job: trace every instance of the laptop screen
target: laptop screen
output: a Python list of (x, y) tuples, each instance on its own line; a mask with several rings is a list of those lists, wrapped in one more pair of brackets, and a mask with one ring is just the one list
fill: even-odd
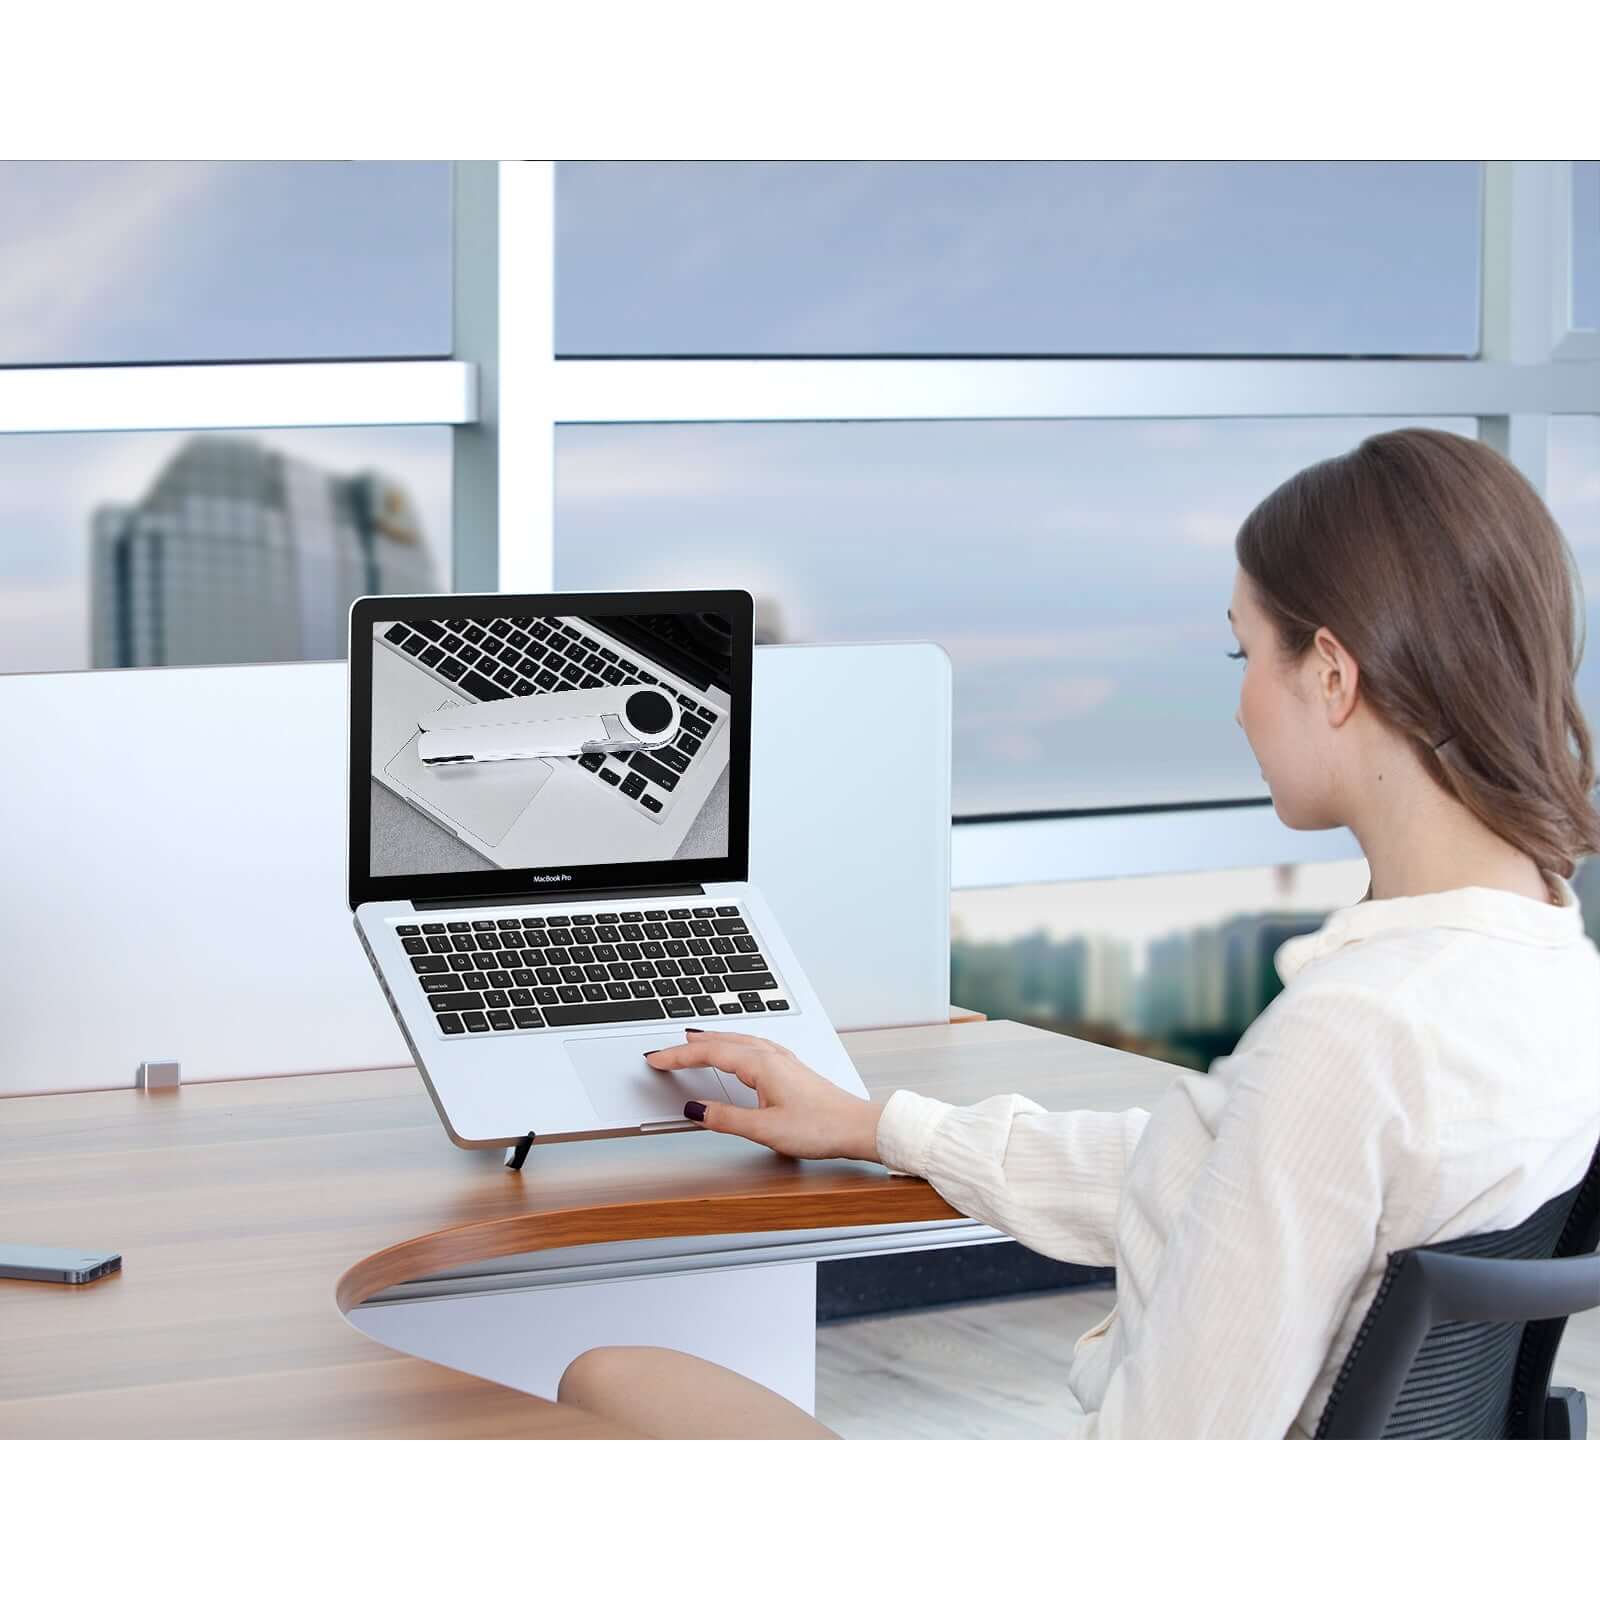
[(371, 899), (572, 891), (744, 877), (747, 852), (751, 600), (742, 591), (363, 598), (351, 611), (351, 904)]

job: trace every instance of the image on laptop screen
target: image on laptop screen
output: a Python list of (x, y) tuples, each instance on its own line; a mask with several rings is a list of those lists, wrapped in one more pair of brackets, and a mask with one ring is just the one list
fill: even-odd
[(722, 612), (684, 612), (669, 614), (380, 620), (373, 625), (370, 871), (378, 876), (724, 857), (728, 854), (733, 625)]

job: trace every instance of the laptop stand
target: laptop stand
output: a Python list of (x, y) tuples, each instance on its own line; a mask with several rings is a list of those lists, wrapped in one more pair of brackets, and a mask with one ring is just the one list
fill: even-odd
[(505, 1162), (506, 1170), (521, 1171), (535, 1136), (534, 1132), (530, 1131), (524, 1138), (520, 1139), (510, 1151)]

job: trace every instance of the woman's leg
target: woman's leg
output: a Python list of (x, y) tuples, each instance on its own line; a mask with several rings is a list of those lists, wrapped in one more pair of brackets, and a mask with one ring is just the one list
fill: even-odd
[(576, 1358), (563, 1373), (557, 1398), (648, 1436), (660, 1438), (769, 1438), (818, 1439), (838, 1437), (801, 1409), (770, 1390), (722, 1366), (677, 1351), (653, 1347), (597, 1347)]

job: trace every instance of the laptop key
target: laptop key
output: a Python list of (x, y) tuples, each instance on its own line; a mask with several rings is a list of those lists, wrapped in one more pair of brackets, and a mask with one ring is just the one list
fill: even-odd
[(642, 794), (637, 797), (639, 805), (652, 812), (660, 812), (663, 808), (662, 803), (649, 794)]
[(397, 925), (395, 929), (396, 935), (403, 938), (410, 937), (417, 937), (420, 933), (420, 928), (416, 925)]
[(628, 778), (621, 783), (621, 792), (631, 798), (635, 798), (645, 790), (645, 779), (637, 774), (630, 774)]
[(554, 988), (546, 986), (539, 986), (532, 990), (533, 1002), (541, 1007), (558, 1003), (558, 996)]
[(401, 644), (407, 636), (407, 629), (401, 624), (397, 622), (384, 632), (383, 638), (393, 643)]
[(668, 746), (651, 753), (654, 758), (680, 773), (687, 771), (690, 763), (688, 757), (681, 751), (672, 746)]
[(459, 687), (479, 701), (491, 701), (508, 697), (503, 689), (491, 682), (480, 673), (470, 669), (458, 682)]
[(679, 780), (678, 774), (653, 759), (649, 753), (639, 752), (634, 755), (631, 764), (634, 774), (642, 776), (668, 792), (674, 790)]
[(767, 1000), (766, 1007), (768, 1011), (786, 1011), (789, 1007), (789, 1001), (780, 999)]
[(716, 1002), (703, 995), (694, 997), (692, 1004), (697, 1014), (708, 1016), (717, 1014), (718, 1008)]
[(441, 935), (428, 937), (427, 943), (429, 951), (434, 954), (447, 955), (452, 952), (452, 944), (449, 937)]
[(418, 659), (427, 667), (437, 667), (439, 663), (445, 659), (445, 653), (437, 646), (430, 646), (421, 653)]
[(462, 1014), (467, 1030), (474, 1033), (482, 1033), (490, 1031), (490, 1027), (483, 1012), (479, 1011), (471, 1011)]
[(416, 634), (411, 634), (401, 642), (400, 647), (406, 653), (414, 657), (419, 656), (427, 646), (427, 640)]
[(486, 1003), (483, 994), (468, 991), (454, 994), (440, 994), (428, 996), (430, 1006), (435, 1012), (479, 1010), (484, 1009)]
[(436, 1020), (442, 1032), (447, 1035), (462, 1035), (465, 1031), (465, 1025), (460, 1014), (453, 1012), (445, 1012), (437, 1015)]
[(607, 1001), (602, 1003), (546, 1007), (544, 1013), (545, 1020), (551, 1027), (559, 1027), (586, 1024), (602, 1024), (662, 1019), (665, 1014), (661, 1000), (631, 999), (627, 1001)]
[(719, 1011), (723, 1014), (742, 1014), (743, 1009), (738, 1003), (724, 1003), (719, 1005)]
[(740, 1005), (745, 1012), (763, 1012), (765, 1008), (764, 1001), (757, 995), (751, 994), (740, 998)]
[(522, 1029), (529, 1029), (540, 1028), (545, 1025), (543, 1019), (537, 1011), (530, 1008), (518, 1008), (511, 1011), (511, 1017), (517, 1028)]
[(420, 937), (408, 937), (401, 940), (403, 948), (411, 956), (419, 956), (428, 953), (428, 942)]
[(636, 923), (644, 920), (644, 913), (639, 911), (625, 911), (620, 914), (622, 922), (626, 923), (631, 922)]
[(459, 975), (446, 973), (439, 975), (431, 975), (420, 978), (421, 987), (426, 994), (435, 995), (462, 991), (465, 988)]
[(448, 970), (446, 958), (442, 956), (426, 955), (428, 956), (415, 956), (411, 958), (414, 971), (420, 974), (434, 974), (443, 973)]
[(766, 966), (766, 959), (760, 955), (742, 955), (730, 955), (727, 960), (727, 970), (731, 972), (742, 972), (763, 970)]
[(610, 980), (605, 983), (604, 987), (608, 997), (614, 999), (629, 999), (629, 989), (625, 982), (617, 980)]
[(681, 998), (664, 1001), (668, 1017), (687, 1017), (695, 1014), (693, 1006), (689, 1000)]
[(474, 970), (465, 971), (461, 974), (466, 989), (474, 991), (483, 991), (489, 988), (488, 978), (482, 971)]
[(475, 971), (470, 955), (456, 953), (445, 958), (451, 971), (459, 973)]
[(558, 987), (558, 995), (560, 1000), (569, 1005), (581, 1003), (583, 996), (581, 990), (575, 985), (565, 984)]
[(650, 982), (642, 979), (636, 979), (629, 982), (629, 988), (633, 996), (641, 998), (647, 998), (652, 996), (654, 992)]
[(507, 991), (507, 1001), (511, 1007), (528, 1007), (534, 1004), (531, 992), (527, 988), (514, 987)]
[(509, 1010), (492, 1010), (485, 1013), (491, 1029), (495, 1031), (509, 1031), (515, 1028)]
[(775, 989), (779, 987), (777, 980), (770, 972), (763, 971), (758, 973), (742, 972), (731, 979), (729, 987), (735, 989), (741, 996), (748, 991)]
[(603, 1001), (607, 999), (606, 991), (602, 983), (588, 982), (581, 986), (583, 998), (590, 1001)]
[(458, 680), (467, 670), (465, 664), (451, 657), (441, 663), (437, 669), (442, 677), (453, 682)]

